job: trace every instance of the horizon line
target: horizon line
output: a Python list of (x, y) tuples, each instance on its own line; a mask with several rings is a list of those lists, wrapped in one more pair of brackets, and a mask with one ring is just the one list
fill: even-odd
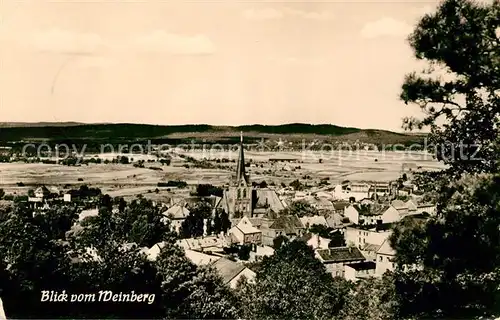
[(389, 129), (377, 128), (365, 128), (339, 125), (331, 123), (319, 123), (297, 122), (293, 122), (274, 124), (251, 123), (247, 124), (220, 124), (198, 123), (170, 124), (166, 124), (139, 122), (84, 122), (67, 120), (69, 121), (10, 121), (0, 122), (0, 126), (11, 124), (16, 124), (20, 125), (25, 124), (33, 125), (40, 124), (65, 124), (88, 125), (140, 125), (163, 126), (203, 126), (203, 125), (215, 127), (233, 127), (256, 126), (280, 126), (293, 125), (330, 126), (334, 126), (347, 129), (370, 130), (374, 130), (385, 131), (403, 134), (422, 133), (428, 133), (430, 132), (418, 130), (408, 131), (403, 130), (397, 131)]

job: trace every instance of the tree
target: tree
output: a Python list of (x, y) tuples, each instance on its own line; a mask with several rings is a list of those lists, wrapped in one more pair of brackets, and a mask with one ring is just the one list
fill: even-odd
[(282, 235), (279, 235), (279, 236), (273, 239), (273, 247), (276, 251), (278, 249), (283, 245), (290, 241), (289, 240), (286, 236)]
[(104, 208), (109, 211), (112, 211), (113, 207), (113, 205), (112, 198), (107, 194), (105, 194), (105, 195), (101, 197), (100, 204), (100, 206)]
[(325, 238), (329, 238), (330, 234), (331, 230), (332, 231), (334, 230), (331, 228), (329, 228), (323, 225), (314, 224), (309, 228), (309, 232), (319, 235), (321, 237)]
[(248, 319), (331, 319), (336, 317), (345, 303), (344, 298), (350, 289), (345, 281), (340, 279), (334, 279), (326, 270), (322, 263), (314, 257), (314, 252), (304, 241), (294, 240), (279, 247), (273, 256), (264, 258), (256, 276), (255, 284), (246, 284), (241, 290), (243, 310), (243, 318)]
[[(500, 88), (500, 50), (498, 33), (500, 10), (500, 1), (494, 0), (492, 4), (483, 4), (467, 0), (446, 0), (439, 7), (436, 13), (423, 17), (408, 40), (418, 60), (427, 60), (435, 70), (427, 70), (422, 74), (412, 73), (407, 75), (402, 89), (401, 98), (406, 104), (411, 103), (417, 104), (425, 114), (424, 119), (406, 118), (403, 126), (408, 129), (431, 127), (430, 141), (436, 148), (438, 158), (450, 166), (449, 174), (459, 175), (463, 172), (498, 172), (498, 122), (500, 118), (500, 96), (497, 92)], [(434, 71), (445, 73), (451, 77), (447, 81), (439, 78)]]
[(500, 221), (500, 176), (482, 175), (480, 176), (467, 176), (456, 182), (450, 182), (440, 199), (443, 204), (438, 210), (438, 215), (423, 222), (415, 219), (404, 219), (403, 223), (396, 227), (390, 239), (392, 247), (396, 250), (396, 287), (402, 303), (401, 310), (403, 316), (433, 317), (438, 316), (453, 318), (463, 316), (470, 318), (481, 316), (489, 317), (500, 314), (500, 297), (497, 292), (500, 282), (500, 235), (499, 231)]
[(329, 238), (331, 240), (329, 244), (329, 247), (341, 247), (346, 246), (345, 238), (343, 234), (339, 231), (335, 231), (330, 233)]
[(0, 188), (0, 199), (2, 199), (5, 195), (5, 191), (4, 190)]
[(132, 162), (133, 160), (132, 158), (129, 162), (129, 158), (125, 156), (121, 156), (119, 159), (119, 163), (122, 164), (129, 164), (131, 160)]
[(250, 258), (251, 246), (252, 245), (243, 245), (239, 247), (238, 254), (238, 258), (241, 260), (247, 260)]
[(189, 214), (186, 218), (182, 223), (180, 233), (183, 238), (199, 237), (203, 235), (204, 231), (204, 221), (211, 216), (211, 209), (210, 205), (206, 202), (203, 201), (196, 204), (191, 210)]
[(358, 282), (346, 299), (346, 303), (341, 313), (341, 318), (345, 320), (388, 320), (397, 319), (398, 309), (397, 297), (395, 291), (394, 281), (391, 274), (386, 274), (379, 278), (369, 278)]
[(64, 290), (69, 266), (69, 258), (65, 253), (64, 244), (59, 241), (54, 241), (54, 236), (40, 225), (38, 221), (34, 221), (30, 212), (20, 212), (26, 208), (17, 207), (15, 211), (4, 220), (0, 222), (0, 261), (3, 277), (9, 280), (0, 284), (5, 312), (10, 318), (51, 317), (54, 310), (48, 310), (40, 300), (40, 290)]
[(300, 180), (296, 180), (292, 181), (289, 185), (291, 187), (295, 190), (301, 190), (303, 189), (303, 185), (298, 181)]
[(222, 209), (221, 216), (221, 232), (224, 232), (222, 233), (227, 234), (228, 231), (231, 226), (231, 222), (229, 218), (229, 214), (223, 210)]
[(226, 287), (222, 283), (221, 279), (214, 274), (212, 270), (203, 268), (199, 270), (196, 266), (187, 259), (179, 246), (172, 244), (163, 248), (158, 257), (157, 263), (158, 267), (158, 274), (162, 280), (163, 300), (163, 306), (166, 318), (175, 318), (179, 319), (184, 318), (216, 319), (237, 318), (239, 314), (238, 302), (235, 295)]
[(118, 208), (120, 213), (123, 213), (125, 210), (127, 206), (127, 204), (125, 200), (124, 201), (123, 197), (120, 197), (118, 201)]
[(198, 184), (197, 187), (196, 192), (197, 196), (201, 197), (205, 197), (213, 195), (217, 196), (222, 197), (223, 193), (223, 189), (219, 187), (216, 187), (210, 184)]
[(313, 216), (318, 215), (318, 210), (310, 204), (307, 202), (303, 200), (297, 200), (299, 201), (294, 201), (284, 210), (283, 214), (290, 215), (296, 215), (299, 217), (309, 216)]

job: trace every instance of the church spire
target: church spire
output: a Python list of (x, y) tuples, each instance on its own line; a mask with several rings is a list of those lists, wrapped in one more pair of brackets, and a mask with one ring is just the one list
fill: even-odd
[(238, 160), (237, 165), (237, 172), (236, 181), (239, 185), (242, 179), (247, 185), (248, 183), (248, 178), (245, 171), (244, 151), (243, 146), (243, 134), (244, 133), (240, 132), (240, 143)]

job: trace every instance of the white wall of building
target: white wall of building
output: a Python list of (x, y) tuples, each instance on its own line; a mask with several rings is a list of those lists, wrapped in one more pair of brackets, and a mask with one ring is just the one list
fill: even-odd
[(347, 245), (352, 245), (358, 247), (362, 247), (366, 244), (382, 245), (383, 242), (390, 236), (391, 232), (390, 230), (383, 231), (365, 230), (351, 227), (347, 227), (344, 234), (345, 240)]

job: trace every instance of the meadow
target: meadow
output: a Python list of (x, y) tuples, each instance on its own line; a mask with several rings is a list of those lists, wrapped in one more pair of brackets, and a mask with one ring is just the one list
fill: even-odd
[[(191, 185), (206, 183), (217, 185), (228, 185), (235, 171), (236, 163), (231, 161), (237, 159), (238, 153), (225, 151), (192, 151), (184, 153), (184, 158), (178, 156), (173, 158), (171, 165), (161, 165), (156, 162), (146, 163), (144, 168), (138, 168), (130, 164), (93, 164), (77, 166), (67, 166), (58, 164), (24, 163), (17, 162), (0, 164), (0, 187), (8, 193), (25, 194), (28, 189), (38, 185), (57, 186), (61, 189), (70, 186), (85, 184), (101, 188), (105, 192), (113, 196), (134, 196), (138, 194), (149, 194), (157, 188), (157, 183), (172, 180), (182, 180)], [(344, 180), (359, 181), (390, 181), (400, 177), (403, 163), (410, 163), (420, 170), (436, 170), (444, 168), (442, 164), (433, 159), (431, 155), (422, 153), (361, 151), (357, 152), (342, 151), (328, 152), (249, 152), (245, 153), (245, 161), (250, 165), (247, 169), (252, 181), (259, 182), (265, 180), (268, 184), (272, 182), (277, 185), (298, 179), (311, 185), (323, 178), (328, 178), (332, 185)], [(188, 157), (200, 160), (204, 159), (221, 167), (209, 169), (195, 168), (189, 162)], [(128, 155), (136, 161), (151, 159), (150, 155)], [(288, 159), (293, 162), (269, 162), (272, 158)], [(231, 160), (225, 164), (215, 160), (225, 159)], [(158, 188), (162, 191), (155, 195), (166, 193), (166, 188)], [(150, 170), (151, 166), (162, 168), (160, 170)], [(117, 155), (102, 156), (111, 159)], [(167, 193), (185, 192), (172, 190)], [(21, 181), (25, 186), (17, 186)]]

